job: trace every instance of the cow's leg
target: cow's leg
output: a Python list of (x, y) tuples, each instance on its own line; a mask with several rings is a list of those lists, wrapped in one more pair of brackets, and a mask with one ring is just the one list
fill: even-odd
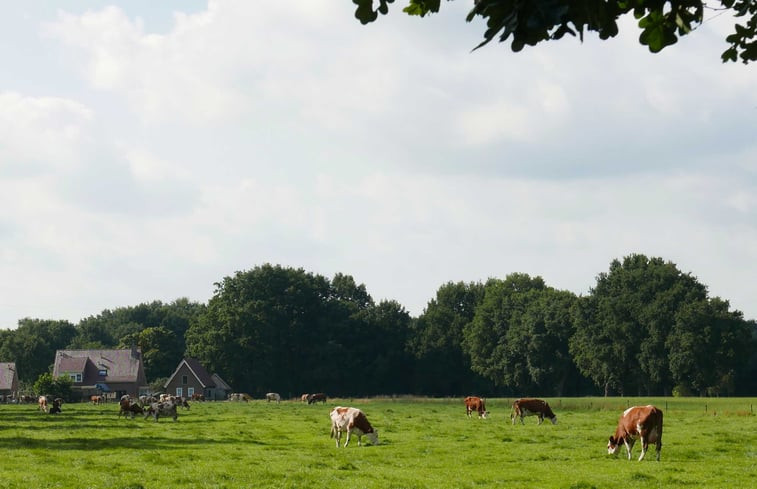
[(348, 445), (350, 440), (351, 434), (351, 429), (348, 427), (346, 434), (346, 440), (344, 445), (345, 449)]
[(524, 414), (521, 413), (520, 416), (520, 421), (522, 425), (525, 425), (524, 418), (525, 417)]
[(336, 447), (339, 448), (340, 446), (341, 434), (341, 430), (339, 429), (337, 429), (335, 433)]
[(540, 425), (542, 424), (544, 419), (544, 415), (541, 413), (539, 413), (538, 416), (538, 425)]
[(640, 456), (638, 460), (638, 461), (642, 461), (644, 458), (648, 448), (648, 437), (642, 436), (641, 439), (641, 445), (642, 447)]
[(624, 443), (627, 451), (627, 459), (630, 461), (632, 457), (631, 454), (635, 441), (635, 439), (629, 436), (624, 439)]
[(660, 461), (661, 449), (662, 444), (661, 442), (661, 438), (659, 435), (658, 438), (656, 442), (656, 460), (659, 461)]

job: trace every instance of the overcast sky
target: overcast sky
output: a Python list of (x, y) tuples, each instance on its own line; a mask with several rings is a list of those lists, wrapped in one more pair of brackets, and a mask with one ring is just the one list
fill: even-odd
[(513, 54), (507, 45), (493, 44), (472, 53), (486, 26), (463, 21), (471, 1), (442, 2), (443, 12), (424, 20), (405, 16), (398, 1), (389, 15), (366, 27), (353, 18), (354, 6), (349, 0), (248, 1), (146, 0), (125, 2), (32, 0), (5, 4), (0, 20), (0, 328), (14, 328), (22, 317), (77, 321), (108, 309), (182, 297), (206, 303), (222, 278), (268, 262), (333, 277), (336, 272), (352, 275), (377, 300), (394, 299), (418, 316), (441, 285), (449, 281), (482, 281), (516, 272), (542, 276), (548, 285), (586, 295), (613, 260), (638, 252), (673, 262), (752, 320), (757, 312), (757, 66), (719, 62), (734, 20), (722, 14), (655, 56), (637, 42), (638, 32), (631, 20), (619, 38), (601, 43), (590, 33), (583, 44), (573, 37)]

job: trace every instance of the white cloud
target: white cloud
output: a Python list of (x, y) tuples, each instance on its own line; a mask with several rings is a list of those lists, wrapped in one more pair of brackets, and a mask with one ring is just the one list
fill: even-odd
[(37, 172), (43, 167), (49, 169), (63, 169), (78, 165), (77, 155), (82, 145), (90, 141), (91, 136), (90, 131), (94, 116), (92, 110), (81, 104), (74, 101), (56, 97), (32, 97), (13, 92), (0, 92), (0, 174)]
[(543, 276), (549, 284), (584, 294), (611, 260), (637, 251), (671, 260), (754, 317), (757, 311), (750, 289), (757, 249), (755, 116), (757, 73), (748, 67), (719, 64), (722, 36), (706, 26), (659, 55), (649, 55), (633, 33), (608, 42), (566, 40), (512, 54), (507, 45), (494, 44), (471, 53), (484, 26), (464, 23), (465, 2), (451, 2), (442, 13), (423, 20), (407, 18), (397, 9), (371, 26), (358, 25), (350, 2), (254, 2), (219, 0), (194, 13), (175, 13), (173, 23), (159, 33), (149, 32), (153, 11), (139, 6), (53, 14), (42, 29), (52, 57), (42, 59), (41, 73), (54, 66), (55, 78), (27, 73), (29, 88), (0, 91), (0, 274), (11, 279), (0, 283), (4, 327), (25, 315), (78, 319), (103, 309), (183, 296), (207, 301), (215, 280), (268, 261), (328, 275), (350, 273), (377, 298), (395, 298), (417, 315), (439, 286), (448, 280), (481, 280), (518, 271)]

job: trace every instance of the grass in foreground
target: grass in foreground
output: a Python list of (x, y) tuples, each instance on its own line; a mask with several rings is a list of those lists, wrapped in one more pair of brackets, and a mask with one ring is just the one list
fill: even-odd
[[(670, 399), (583, 398), (577, 399), (549, 399), (560, 423), (537, 425), (534, 417), (526, 418), (526, 426), (509, 424), (510, 400), (488, 399), (489, 420), (467, 419), (461, 399), (416, 399), (332, 400), (326, 405), (304, 405), (298, 402), (194, 403), (189, 411), (180, 411), (179, 422), (117, 418), (118, 405), (65, 404), (61, 415), (44, 415), (32, 405), (1, 405), (0, 415), (0, 488), (172, 488), (306, 487), (417, 488), (531, 487), (577, 489), (604, 488), (628, 483), (648, 487), (676, 487), (739, 488), (754, 487), (757, 458), (757, 419), (751, 412), (755, 399)], [(651, 403), (665, 410), (662, 461), (657, 463), (653, 455), (641, 463), (636, 461), (641, 447), (635, 447), (633, 461), (607, 456), (605, 446), (621, 411), (630, 405)], [(379, 431), (381, 445), (358, 447), (356, 437), (346, 449), (337, 449), (329, 434), (329, 409), (336, 404), (360, 407)]]

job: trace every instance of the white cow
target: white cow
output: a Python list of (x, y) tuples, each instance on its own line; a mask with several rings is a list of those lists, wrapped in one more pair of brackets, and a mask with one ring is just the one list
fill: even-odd
[(340, 446), (342, 431), (347, 433), (344, 448), (348, 445), (352, 432), (358, 436), (358, 445), (361, 446), (361, 439), (363, 435), (367, 436), (373, 445), (379, 444), (378, 437), (378, 431), (374, 429), (368, 421), (365, 415), (360, 409), (349, 407), (336, 406), (330, 413), (330, 417), (332, 422), (331, 437), (336, 439), (336, 448)]
[(267, 402), (275, 401), (276, 403), (280, 403), (281, 398), (279, 394), (277, 393), (270, 392), (265, 395)]

